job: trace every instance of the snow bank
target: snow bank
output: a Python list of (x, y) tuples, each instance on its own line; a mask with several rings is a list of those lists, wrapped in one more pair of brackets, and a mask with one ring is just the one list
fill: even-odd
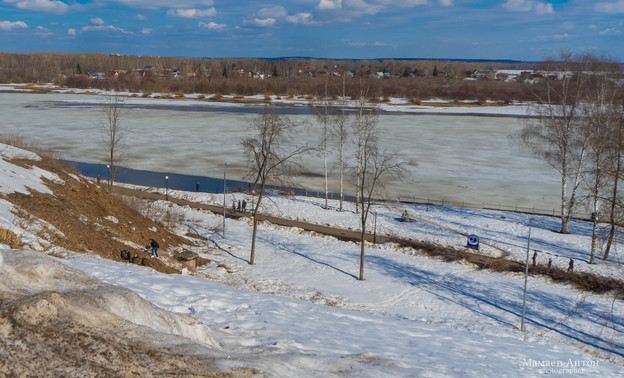
[(107, 330), (122, 329), (138, 335), (155, 332), (160, 334), (180, 336), (202, 344), (211, 348), (220, 348), (219, 343), (199, 320), (185, 315), (174, 314), (159, 308), (144, 300), (132, 291), (109, 285), (58, 262), (42, 254), (30, 251), (0, 250), (0, 257), (3, 261), (0, 271), (0, 292), (13, 298), (28, 297), (53, 292), (54, 294), (34, 303), (24, 314), (25, 319), (33, 324), (53, 313), (56, 316), (62, 314), (88, 327)]
[(19, 166), (11, 163), (9, 160), (14, 159), (25, 159), (39, 161), (40, 157), (33, 153), (4, 144), (0, 144), (0, 194), (20, 193), (29, 194), (31, 189), (46, 194), (52, 194), (52, 191), (43, 182), (44, 178), (60, 184), (65, 183), (56, 174), (46, 171), (34, 166), (28, 167)]

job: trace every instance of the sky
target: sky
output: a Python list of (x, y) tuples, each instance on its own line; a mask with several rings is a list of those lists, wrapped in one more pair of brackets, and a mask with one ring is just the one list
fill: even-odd
[(68, 0), (0, 0), (0, 51), (54, 51), (116, 53), (122, 54), (221, 58), (234, 57), (304, 57), (363, 59), (376, 58), (501, 59), (532, 61), (542, 60), (562, 50), (592, 51), (622, 60), (624, 56), (624, 0), (338, 0), (260, 0), (180, 0), (176, 1), (150, 0)]

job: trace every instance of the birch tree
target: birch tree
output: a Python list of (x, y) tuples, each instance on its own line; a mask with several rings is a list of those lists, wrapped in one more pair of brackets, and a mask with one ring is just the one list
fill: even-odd
[(534, 110), (537, 117), (527, 123), (520, 134), (523, 143), (537, 156), (541, 158), (555, 169), (561, 177), (561, 233), (568, 233), (568, 226), (574, 208), (577, 202), (577, 191), (581, 182), (581, 171), (586, 155), (588, 144), (588, 135), (582, 131), (582, 117), (581, 104), (585, 98), (589, 77), (585, 72), (587, 65), (587, 56), (574, 56), (570, 53), (564, 51), (557, 60), (550, 59), (545, 67), (548, 77), (545, 81), (544, 96), (536, 94), (539, 104)]
[(244, 139), (241, 143), (246, 157), (248, 170), (247, 177), (253, 178), (253, 188), (257, 195), (255, 206), (251, 211), (253, 226), (249, 264), (254, 266), (255, 256), (255, 246), (259, 213), (262, 201), (265, 196), (266, 187), (269, 183), (274, 185), (285, 183), (293, 171), (293, 166), (297, 165), (296, 158), (303, 153), (309, 152), (311, 148), (304, 146), (293, 146), (294, 137), (299, 125), (294, 123), (285, 115), (277, 113), (272, 107), (265, 106), (264, 110), (251, 122), (255, 137)]
[(361, 189), (360, 185), (362, 181), (361, 176), (362, 162), (366, 141), (369, 136), (371, 130), (375, 129), (374, 126), (377, 121), (377, 109), (369, 104), (367, 97), (368, 91), (368, 86), (361, 77), (359, 81), (358, 95), (355, 101), (356, 113), (354, 123), (354, 128), (355, 162), (355, 178), (356, 186), (355, 190), (356, 202), (356, 213), (359, 213)]
[(313, 111), (321, 127), (321, 146), (320, 146), (323, 157), (324, 171), (324, 208), (328, 210), (328, 195), (329, 191), (328, 186), (328, 149), (329, 127), (331, 120), (332, 104), (328, 92), (328, 79), (326, 76), (324, 86), (324, 94), (319, 102), (313, 105), (312, 106)]
[(117, 94), (113, 93), (102, 95), (100, 109), (105, 119), (99, 123), (102, 134), (102, 144), (106, 151), (106, 161), (108, 172), (108, 187), (111, 191), (120, 165), (125, 159), (126, 146), (124, 142), (129, 129), (122, 124), (125, 103), (123, 98)]
[(339, 187), (339, 211), (343, 212), (344, 192), (345, 157), (344, 155), (345, 147), (349, 136), (348, 129), (348, 122), (349, 116), (346, 110), (347, 102), (345, 97), (343, 96), (339, 101), (336, 107), (335, 107), (331, 116), (331, 125), (330, 134), (336, 145), (338, 152)]
[(364, 280), (365, 240), (367, 222), (374, 196), (380, 192), (384, 186), (384, 179), (390, 177), (403, 178), (406, 170), (405, 168), (407, 164), (414, 164), (400, 159), (399, 155), (395, 152), (381, 151), (378, 145), (378, 131), (376, 123), (365, 123), (362, 131), (361, 144), (362, 142), (358, 164), (358, 179), (359, 200), (361, 209), (360, 216), (360, 224), (361, 228), (360, 239), (360, 257), (359, 280)]
[(610, 174), (619, 165), (621, 144), (618, 137), (621, 132), (619, 125), (615, 104), (617, 92), (615, 83), (612, 79), (613, 69), (617, 65), (610, 62), (610, 59), (598, 56), (592, 64), (590, 82), (587, 92), (587, 97), (582, 106), (583, 110), (583, 119), (585, 124), (584, 131), (587, 136), (588, 144), (587, 163), (582, 175), (582, 179), (588, 189), (590, 206), (592, 211), (592, 234), (589, 264), (595, 263), (595, 258), (597, 242), (597, 233), (601, 201), (607, 197), (605, 190), (608, 184), (609, 177), (615, 178), (613, 185), (617, 188), (618, 177)]

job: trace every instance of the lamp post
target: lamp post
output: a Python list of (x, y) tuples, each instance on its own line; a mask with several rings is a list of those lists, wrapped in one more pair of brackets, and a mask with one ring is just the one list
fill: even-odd
[(107, 171), (107, 185), (110, 191), (111, 186), (110, 179), (110, 165), (108, 164), (106, 165)]
[(225, 162), (224, 164), (224, 168), (223, 197), (223, 229), (222, 234), (223, 238), (225, 238), (226, 220), (226, 169), (229, 163), (230, 162)]
[(167, 176), (165, 176), (166, 186), (166, 199), (168, 202), (168, 181), (169, 177)]
[(525, 276), (524, 290), (523, 299), (522, 310), (521, 327), (521, 331), (525, 333), (525, 314), (526, 304), (527, 284), (528, 278), (529, 256), (530, 249), (531, 233), (531, 227), (532, 219), (529, 220), (529, 225), (527, 245), (526, 255)]

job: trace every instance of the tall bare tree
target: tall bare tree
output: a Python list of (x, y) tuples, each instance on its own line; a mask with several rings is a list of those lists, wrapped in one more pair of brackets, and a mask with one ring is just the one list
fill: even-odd
[[(583, 113), (584, 132), (587, 136), (588, 144), (586, 164), (582, 172), (582, 178), (587, 188), (589, 201), (592, 212), (592, 235), (589, 264), (594, 264), (597, 245), (597, 234), (599, 218), (600, 204), (607, 196), (605, 192), (609, 178), (617, 178), (611, 174), (617, 167), (620, 156), (619, 147), (621, 143), (616, 136), (620, 133), (616, 107), (617, 87), (613, 78), (615, 68), (619, 66), (615, 60), (602, 56), (592, 57), (589, 83), (586, 98), (582, 105)], [(617, 187), (617, 183), (611, 184)]]
[(622, 162), (624, 151), (624, 103), (621, 102), (624, 100), (624, 85), (620, 85), (618, 90), (619, 92), (620, 104), (616, 105), (615, 124), (613, 132), (613, 146), (612, 159), (613, 165), (611, 173), (611, 186), (610, 195), (608, 199), (608, 211), (609, 231), (607, 241), (602, 259), (606, 262), (609, 258), (609, 254), (613, 243), (618, 222), (618, 212), (622, 207), (619, 189), (619, 184), (622, 177)]
[(243, 150), (247, 160), (247, 177), (253, 178), (253, 188), (257, 195), (255, 206), (251, 212), (253, 223), (252, 241), (249, 264), (253, 266), (255, 259), (255, 245), (259, 212), (265, 193), (267, 184), (280, 185), (286, 183), (293, 172), (293, 167), (297, 165), (296, 158), (303, 153), (309, 152), (311, 148), (304, 146), (294, 146), (293, 143), (298, 124), (292, 122), (286, 115), (280, 114), (273, 108), (266, 105), (263, 111), (253, 121), (251, 125), (255, 133), (255, 137), (244, 139), (242, 143)]
[(344, 191), (345, 155), (344, 157), (345, 144), (346, 146), (349, 137), (348, 126), (349, 114), (346, 110), (347, 100), (344, 94), (333, 109), (331, 117), (331, 123), (330, 134), (335, 143), (338, 150), (339, 187), (339, 193), (340, 197), (339, 204), (339, 211), (343, 211)]
[(101, 97), (100, 109), (105, 119), (99, 123), (102, 134), (102, 144), (106, 151), (106, 162), (108, 169), (108, 187), (111, 191), (120, 165), (125, 159), (126, 146), (124, 141), (129, 129), (122, 124), (122, 120), (125, 113), (125, 102), (122, 96), (115, 93), (107, 93)]
[(329, 194), (328, 183), (328, 152), (329, 130), (331, 119), (332, 106), (328, 91), (328, 78), (326, 75), (324, 86), (324, 94), (320, 96), (321, 98), (317, 103), (312, 105), (313, 111), (321, 127), (321, 151), (323, 155), (324, 171), (324, 208), (328, 210), (328, 198)]
[(402, 160), (397, 152), (381, 151), (378, 145), (378, 130), (376, 122), (367, 122), (361, 131), (362, 135), (360, 140), (362, 144), (358, 162), (358, 179), (359, 200), (361, 209), (360, 216), (361, 235), (360, 240), (360, 259), (359, 280), (364, 280), (365, 239), (368, 217), (374, 197), (384, 188), (384, 179), (388, 177), (403, 178), (405, 174), (407, 165), (415, 163)]
[(521, 140), (535, 155), (540, 157), (550, 165), (561, 175), (561, 233), (568, 233), (568, 225), (577, 201), (577, 191), (581, 182), (581, 171), (586, 155), (588, 144), (587, 133), (583, 133), (583, 117), (581, 105), (585, 98), (590, 75), (585, 72), (589, 63), (586, 55), (573, 55), (568, 52), (562, 52), (558, 59), (549, 59), (545, 68), (549, 78), (544, 82), (543, 95), (535, 91), (539, 104), (535, 109), (537, 118), (530, 120), (520, 133)]
[(362, 162), (366, 141), (369, 136), (371, 129), (374, 129), (377, 122), (377, 108), (370, 104), (367, 97), (369, 87), (367, 81), (360, 77), (357, 97), (355, 101), (356, 112), (353, 126), (354, 130), (353, 134), (355, 147), (355, 158), (356, 162), (355, 166), (356, 198), (356, 213), (359, 213), (361, 189), (360, 185), (362, 181), (361, 176)]

